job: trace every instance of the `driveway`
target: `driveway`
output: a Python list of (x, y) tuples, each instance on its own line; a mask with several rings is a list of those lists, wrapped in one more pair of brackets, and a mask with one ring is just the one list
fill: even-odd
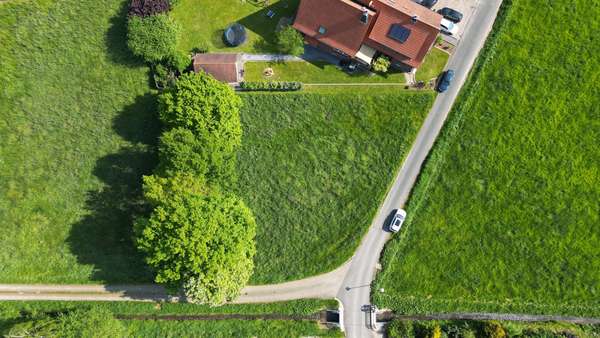
[[(447, 7), (454, 9), (462, 13), (463, 17), (462, 21), (458, 25), (459, 29), (458, 34), (454, 37), (456, 40), (450, 38), (449, 40), (447, 36), (442, 35), (446, 41), (456, 44), (463, 36), (466, 28), (469, 24), (476, 10), (480, 5), (482, 1), (488, 1), (486, 0), (439, 0), (437, 4), (431, 9), (436, 11), (442, 8)], [(475, 27), (471, 27), (472, 30)], [(454, 41), (447, 41), (452, 40)]]

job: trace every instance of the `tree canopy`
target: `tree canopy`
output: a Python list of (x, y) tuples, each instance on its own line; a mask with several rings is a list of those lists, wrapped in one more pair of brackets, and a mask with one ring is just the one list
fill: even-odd
[(166, 91), (160, 96), (159, 105), (159, 112), (162, 122), (171, 128), (180, 127), (189, 129), (201, 139), (206, 140), (213, 150), (222, 152), (226, 154), (233, 154), (241, 144), (242, 129), (239, 112), (241, 105), (241, 100), (229, 86), (216, 80), (212, 76), (202, 73), (189, 73), (181, 75), (175, 86)]
[(304, 40), (301, 34), (295, 29), (291, 26), (287, 26), (277, 33), (277, 44), (278, 48), (281, 53), (288, 54), (296, 56), (301, 56), (304, 52)]
[(181, 173), (167, 178), (152, 176), (144, 177), (144, 192), (146, 199), (155, 207), (149, 218), (139, 218), (135, 225), (137, 247), (146, 254), (146, 261), (156, 272), (156, 282), (165, 284), (172, 289), (178, 289), (182, 284), (188, 301), (218, 305), (235, 298), (250, 278), (253, 268), (253, 257), (255, 253), (255, 242), (256, 225), (252, 213), (240, 199), (230, 194), (224, 193), (215, 188), (209, 188), (198, 178), (188, 174)]
[(130, 17), (128, 23), (128, 45), (131, 51), (136, 55), (144, 59), (145, 61), (155, 63), (167, 59), (176, 53), (180, 30), (178, 25), (166, 14), (158, 14), (145, 17), (135, 16)]
[(161, 136), (159, 144), (159, 165), (156, 172), (161, 175), (166, 176), (179, 172), (184, 172), (192, 174), (198, 177), (205, 177), (207, 182), (213, 185), (219, 185), (227, 188), (236, 182), (236, 177), (235, 168), (236, 158), (235, 153), (225, 153), (214, 149), (213, 145), (202, 134), (197, 136), (192, 131), (179, 127), (166, 132)]

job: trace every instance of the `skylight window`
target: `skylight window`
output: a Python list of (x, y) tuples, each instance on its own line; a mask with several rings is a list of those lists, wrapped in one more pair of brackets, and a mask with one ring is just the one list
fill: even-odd
[(320, 33), (321, 35), (326, 33), (327, 31), (327, 29), (323, 26), (319, 26), (318, 31), (319, 35)]
[(411, 31), (407, 28), (399, 24), (396, 24), (392, 25), (388, 34), (389, 37), (401, 43), (407, 42), (406, 41), (410, 35)]

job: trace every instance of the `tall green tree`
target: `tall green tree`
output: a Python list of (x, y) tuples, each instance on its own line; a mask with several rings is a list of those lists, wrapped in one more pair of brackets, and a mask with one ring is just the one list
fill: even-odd
[(179, 26), (166, 14), (158, 14), (145, 17), (135, 16), (130, 17), (128, 23), (128, 46), (133, 53), (148, 62), (156, 63), (169, 58), (176, 54), (180, 31)]
[(204, 73), (187, 73), (180, 77), (175, 86), (164, 92), (159, 98), (159, 112), (162, 122), (170, 128), (181, 127), (189, 129), (196, 134), (199, 139), (204, 140), (210, 145), (212, 151), (219, 151), (228, 156), (232, 155), (241, 144), (242, 129), (240, 118), (241, 99), (235, 93), (231, 87), (216, 80), (211, 76)]
[(227, 153), (214, 149), (213, 144), (203, 137), (203, 134), (197, 135), (191, 131), (181, 127), (177, 127), (166, 132), (161, 136), (159, 144), (159, 164), (156, 173), (163, 176), (168, 176), (178, 172), (184, 172), (192, 174), (198, 177), (204, 177), (212, 185), (218, 185), (222, 187), (231, 187), (236, 181), (236, 175), (235, 168), (236, 158), (235, 153)]
[(218, 305), (237, 297), (251, 276), (255, 251), (255, 241), (256, 225), (252, 213), (239, 198), (208, 187), (200, 179), (188, 174), (180, 174), (165, 178), (150, 176), (144, 178), (144, 195), (154, 208), (149, 218), (139, 218), (135, 224), (136, 242), (138, 248), (146, 254), (146, 261), (156, 272), (156, 282), (165, 284), (172, 289), (177, 289), (182, 286), (188, 301)]

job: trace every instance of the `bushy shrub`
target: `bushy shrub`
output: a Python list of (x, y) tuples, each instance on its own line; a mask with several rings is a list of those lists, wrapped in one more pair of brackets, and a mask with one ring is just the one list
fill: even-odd
[(169, 0), (131, 0), (128, 8), (128, 12), (129, 16), (134, 16), (145, 17), (168, 12), (170, 9), (170, 4)]
[(156, 272), (155, 282), (166, 284), (172, 291), (183, 286), (188, 301), (218, 305), (237, 297), (251, 275), (255, 250), (254, 240), (256, 229), (255, 221), (251, 212), (240, 199), (232, 195), (222, 193), (213, 188), (208, 188), (203, 181), (192, 175), (183, 173), (167, 178), (149, 176), (144, 178), (144, 195), (154, 208), (149, 218), (142, 217), (137, 220), (134, 227), (137, 247), (146, 254), (146, 261)]
[(157, 169), (157, 174), (164, 176), (169, 176), (179, 172), (191, 173), (197, 177), (204, 177), (209, 184), (224, 187), (229, 187), (234, 184), (236, 180), (235, 165), (236, 157), (234, 153), (224, 153), (213, 149), (209, 141), (200, 136), (196, 136), (193, 132), (187, 129), (179, 127), (166, 132), (161, 136), (159, 144), (159, 165)]
[(304, 53), (304, 40), (302, 35), (296, 30), (291, 26), (287, 26), (281, 30), (277, 34), (277, 45), (278, 49), (281, 53), (290, 55), (299, 56)]
[(170, 55), (166, 58), (166, 62), (169, 67), (180, 72), (181, 73), (188, 69), (189, 66), (190, 68), (191, 62), (191, 58), (186, 53), (179, 51), (177, 51)]
[(210, 50), (210, 44), (204, 41), (201, 41), (197, 43), (197, 45), (193, 48), (192, 48), (191, 52), (195, 54), (196, 53), (208, 53)]
[(390, 59), (389, 58), (384, 56), (381, 56), (376, 59), (372, 65), (372, 68), (375, 72), (386, 73), (391, 65)]
[(388, 328), (387, 333), (387, 337), (392, 338), (411, 338), (415, 337), (413, 326), (411, 321), (394, 320)]
[(258, 82), (240, 82), (240, 88), (247, 91), (296, 91), (301, 90), (303, 86), (301, 82), (295, 82), (273, 81), (262, 81)]
[(164, 89), (174, 85), (176, 80), (175, 75), (166, 67), (161, 64), (156, 64), (153, 68), (155, 84), (158, 89)]
[(133, 16), (129, 18), (128, 27), (128, 46), (133, 53), (148, 62), (157, 63), (170, 57), (176, 53), (180, 30), (178, 25), (168, 16), (164, 14), (159, 14), (146, 17)]
[(88, 338), (121, 337), (125, 336), (125, 331), (124, 327), (120, 321), (114, 318), (113, 314), (105, 308), (93, 307), (88, 309), (82, 308), (50, 316), (45, 314), (19, 323), (13, 326), (8, 333), (7, 337), (22, 337), (75, 338), (84, 337)]
[(492, 338), (503, 338), (507, 337), (506, 333), (504, 329), (501, 324), (495, 321), (489, 321), (484, 324), (484, 333), (485, 337)]
[(234, 153), (241, 143), (242, 130), (239, 111), (241, 106), (241, 100), (235, 93), (231, 87), (216, 80), (212, 76), (202, 73), (187, 73), (182, 75), (174, 86), (163, 93), (159, 99), (159, 112), (161, 121), (169, 128), (182, 127), (191, 130), (195, 135), (209, 144), (212, 150), (221, 152), (227, 156)]

